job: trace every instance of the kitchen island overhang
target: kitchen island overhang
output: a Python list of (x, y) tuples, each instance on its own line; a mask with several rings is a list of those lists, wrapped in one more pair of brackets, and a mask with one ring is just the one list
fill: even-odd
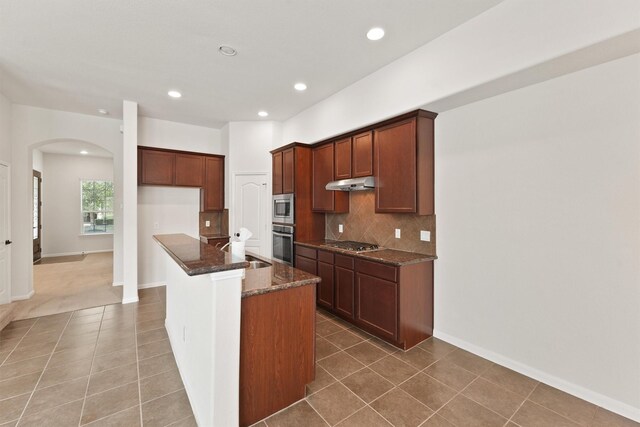
[[(203, 426), (250, 425), (304, 397), (305, 385), (314, 380), (315, 346), (315, 285), (320, 278), (276, 261), (253, 255), (271, 265), (265, 268), (247, 269), (249, 262), (183, 234), (156, 235), (154, 238), (167, 253), (167, 312), (165, 324), (181, 375), (198, 424)], [(274, 398), (273, 389), (281, 391)]]

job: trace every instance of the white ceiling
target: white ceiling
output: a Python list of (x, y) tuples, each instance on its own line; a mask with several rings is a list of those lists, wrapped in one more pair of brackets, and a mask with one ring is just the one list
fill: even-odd
[[(217, 0), (114, 0), (90, 1), (68, 0), (1, 0), (0, 5), (0, 90), (15, 103), (93, 114), (100, 108), (108, 109), (111, 117), (121, 117), (122, 99), (137, 101), (143, 116), (220, 128), (227, 121), (260, 120), (257, 111), (266, 109), (270, 114), (267, 120), (286, 120), (299, 112), (492, 7), (502, 0)], [(374, 25), (386, 29), (386, 37), (377, 42), (366, 40), (365, 33)], [(239, 50), (236, 57), (221, 56), (216, 49), (225, 43)], [(178, 100), (169, 99), (166, 94), (169, 89), (181, 90), (184, 97)], [(305, 93), (295, 92), (293, 83), (304, 81), (309, 87)]]
[[(113, 153), (98, 146), (87, 142), (76, 140), (64, 140), (66, 141), (61, 141), (49, 143), (38, 148), (41, 152), (46, 153), (72, 155), (94, 157), (113, 157)], [(87, 151), (86, 155), (81, 154), (82, 150)]]

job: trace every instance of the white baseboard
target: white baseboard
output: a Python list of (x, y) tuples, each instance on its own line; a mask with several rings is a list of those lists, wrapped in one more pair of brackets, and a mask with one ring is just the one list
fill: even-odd
[(466, 341), (437, 330), (434, 330), (433, 336), (470, 352), (548, 385), (601, 407), (627, 418), (640, 422), (640, 409), (570, 382), (550, 374), (481, 347), (477, 346)]
[(112, 286), (122, 286), (125, 284), (122, 282), (113, 282)]
[(123, 298), (122, 303), (122, 304), (126, 304), (138, 302), (139, 300), (139, 299), (136, 295), (135, 297), (127, 298)]
[(63, 253), (52, 253), (44, 254), (43, 253), (42, 258), (54, 257), (65, 256), (79, 255), (86, 254), (100, 253), (113, 252), (113, 249), (106, 249), (106, 250), (84, 251), (67, 252)]
[(164, 286), (167, 284), (164, 282), (150, 282), (152, 283), (138, 284), (138, 289), (144, 289), (157, 287)]
[(11, 297), (11, 301), (14, 301), (25, 300), (29, 299), (34, 295), (35, 291), (33, 290), (31, 290), (28, 294), (24, 295), (14, 296)]

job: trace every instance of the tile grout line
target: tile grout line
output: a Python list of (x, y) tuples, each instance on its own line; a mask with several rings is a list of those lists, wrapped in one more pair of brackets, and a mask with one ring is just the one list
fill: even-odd
[(97, 351), (99, 338), (100, 338), (102, 322), (104, 317), (104, 308), (103, 306), (102, 315), (100, 321), (100, 325), (98, 329), (98, 334), (96, 337), (95, 344), (88, 376), (83, 400), (79, 418), (78, 422), (78, 426), (82, 425), (82, 417), (84, 413), (85, 406), (89, 387), (91, 380), (91, 376), (93, 372), (93, 369)]
[[(6, 362), (9, 358), (22, 342), (24, 339), (35, 325), (40, 319), (38, 318), (29, 328), (25, 333), (20, 339), (20, 340), (12, 350), (10, 350), (5, 359), (0, 364), (0, 366), (4, 366)], [(37, 357), (41, 357), (39, 356), (34, 356)]]
[(508, 422), (512, 421), (512, 418), (517, 414), (524, 404), (529, 398), (537, 388), (540, 383), (538, 381), (538, 385), (535, 386), (520, 404), (516, 410), (511, 416), (508, 420), (507, 423), (508, 425)]
[[(20, 423), (33, 396), (36, 392), (38, 384), (39, 384), (54, 353), (56, 348), (62, 337), (68, 325), (72, 318), (73, 311), (67, 320), (67, 321), (59, 336), (55, 346), (54, 346), (40, 375), (23, 409), (18, 419), (18, 423)], [(34, 325), (38, 323), (41, 318), (38, 318)]]

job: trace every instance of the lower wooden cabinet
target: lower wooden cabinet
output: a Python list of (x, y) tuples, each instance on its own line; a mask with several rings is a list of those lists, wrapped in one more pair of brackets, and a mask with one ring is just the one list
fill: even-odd
[(397, 340), (398, 334), (397, 312), (398, 308), (398, 284), (390, 281), (374, 277), (357, 272), (356, 281), (357, 309), (355, 319), (359, 324), (366, 326), (366, 329), (386, 338), (392, 340)]
[(317, 286), (317, 304), (328, 309), (332, 309), (334, 302), (334, 265), (319, 261), (317, 262), (317, 274), (322, 280)]
[(354, 274), (353, 270), (337, 266), (335, 268), (335, 310), (343, 316), (343, 317), (351, 319), (354, 317), (354, 306), (355, 302), (354, 291), (355, 291), (354, 284)]
[(350, 322), (364, 330), (405, 350), (409, 349), (433, 334), (433, 260), (408, 265), (396, 266), (340, 254), (333, 254), (329, 257), (329, 252), (296, 245), (295, 267), (321, 277), (322, 281), (317, 286), (317, 305)]

